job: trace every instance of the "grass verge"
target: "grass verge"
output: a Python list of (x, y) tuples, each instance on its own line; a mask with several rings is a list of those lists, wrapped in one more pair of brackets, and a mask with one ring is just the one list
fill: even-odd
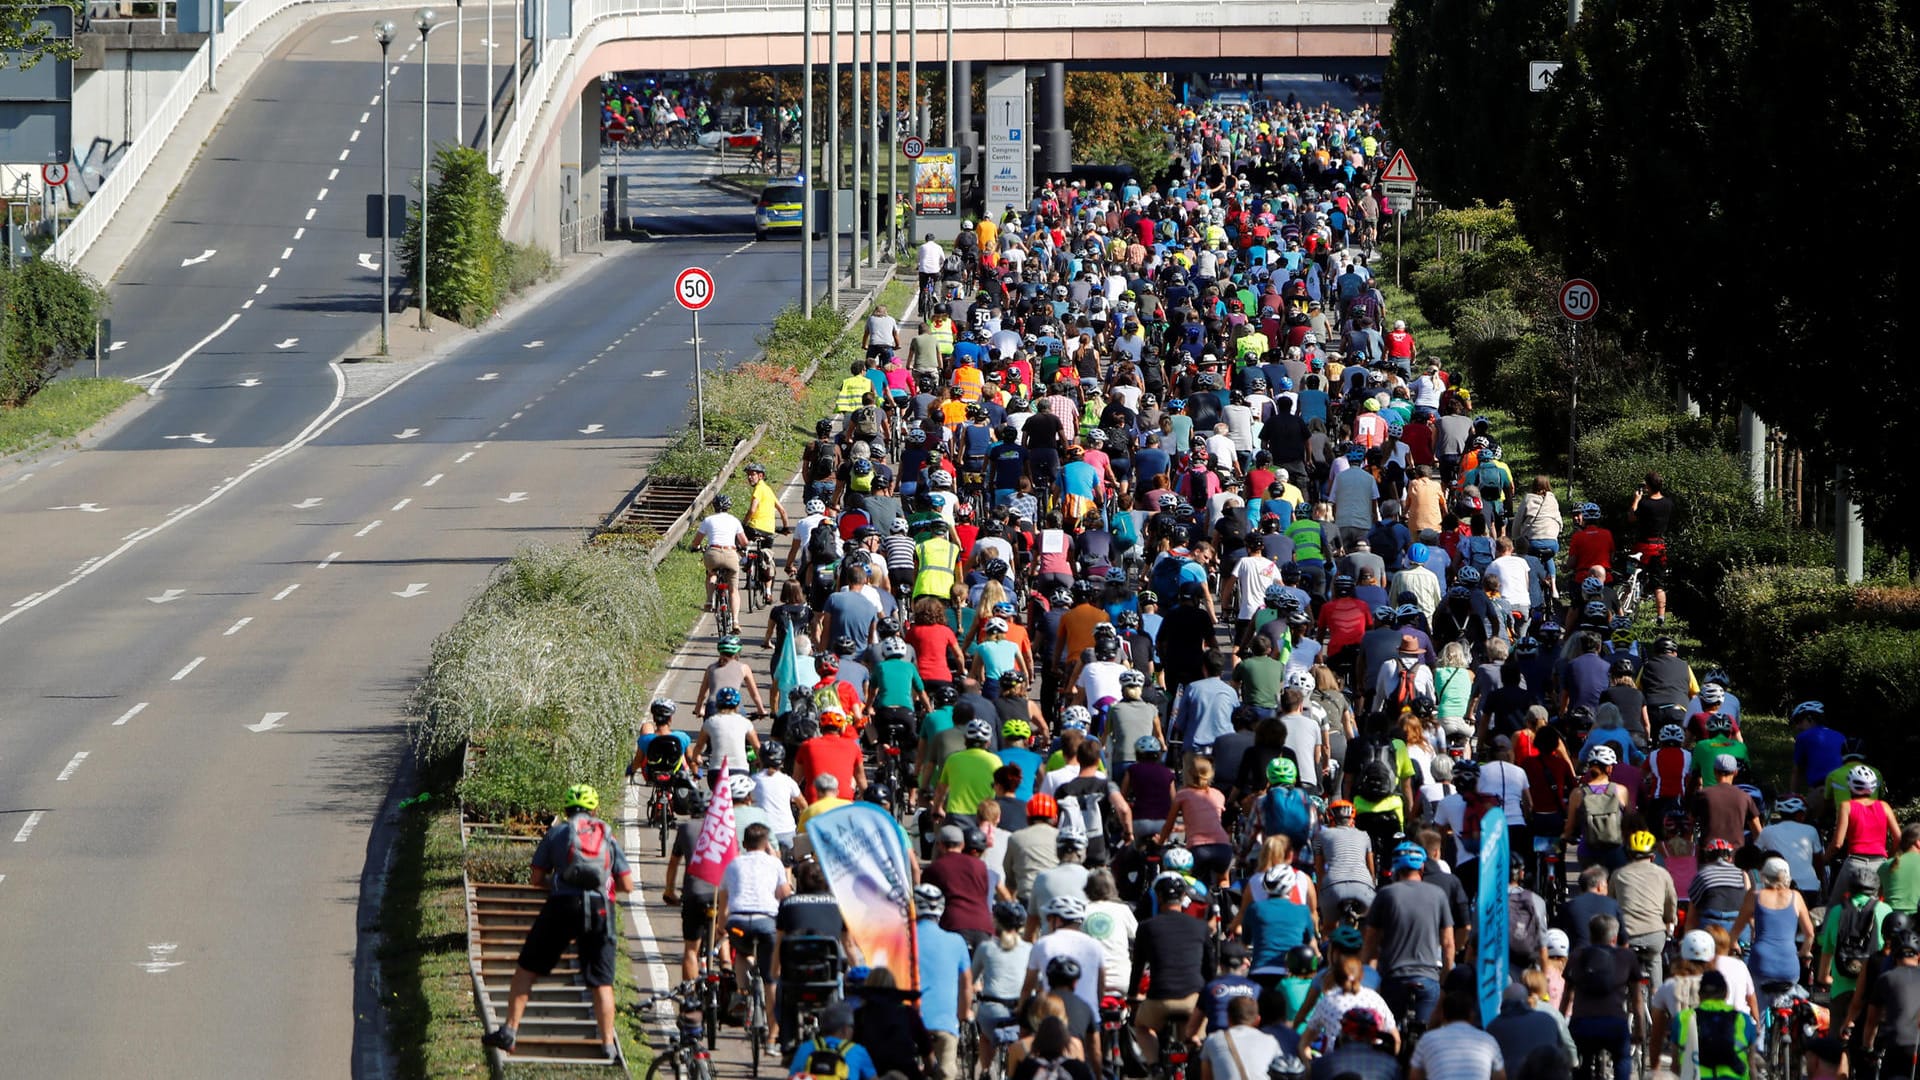
[[(441, 769), (421, 782), (431, 798), (404, 811), (381, 915), (381, 959), (389, 1037), (403, 1077), (480, 1076), (488, 1073), (468, 966), (459, 826), (453, 770)], [(627, 681), (649, 690), (690, 633), (703, 601), (705, 573), (700, 557), (681, 546), (653, 568), (664, 623), (632, 642)], [(826, 343), (816, 377), (804, 387), (795, 420), (770, 431), (756, 455), (776, 478), (793, 475), (812, 427), (804, 419), (828, 413), (848, 357), (857, 353), (857, 332)], [(617, 1029), (633, 1075), (643, 1075), (652, 1057), (641, 1025), (631, 1006), (640, 993), (636, 969), (624, 948), (619, 951), (616, 1000), (622, 1004)], [(509, 1064), (508, 1076), (554, 1079), (607, 1076), (605, 1069)], [(595, 536), (590, 544), (641, 554), (658, 538), (650, 534), (612, 531)], [(769, 357), (799, 367), (812, 358), (818, 343), (802, 348), (787, 340), (768, 340)], [(909, 282), (893, 282), (881, 298), (898, 312), (912, 296)], [(743, 498), (745, 489), (737, 479), (730, 486)]]
[(36, 449), (77, 436), (141, 394), (140, 388), (123, 380), (107, 378), (63, 378), (50, 383), (21, 407), (0, 411), (0, 455), (8, 455)]

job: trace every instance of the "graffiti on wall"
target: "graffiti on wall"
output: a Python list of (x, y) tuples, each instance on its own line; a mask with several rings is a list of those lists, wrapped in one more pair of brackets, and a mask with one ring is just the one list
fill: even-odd
[(127, 141), (115, 142), (105, 137), (95, 137), (84, 151), (79, 146), (75, 146), (66, 184), (61, 185), (60, 190), (70, 208), (77, 208), (85, 204), (100, 188), (122, 160), (131, 143)]

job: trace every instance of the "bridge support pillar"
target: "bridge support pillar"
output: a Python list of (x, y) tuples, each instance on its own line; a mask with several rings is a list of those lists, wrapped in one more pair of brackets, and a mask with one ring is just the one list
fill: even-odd
[(973, 62), (964, 60), (956, 60), (953, 65), (955, 90), (952, 111), (956, 128), (953, 145), (961, 150), (962, 174), (976, 179), (981, 176), (982, 144), (973, 109)]
[(576, 110), (577, 118), (579, 177), (575, 215), (579, 230), (576, 250), (597, 246), (604, 233), (604, 197), (607, 191), (606, 174), (612, 170), (602, 170), (599, 116), (601, 86), (597, 80), (593, 80), (583, 91)]
[(1066, 78), (1064, 62), (1045, 63), (1036, 91), (1039, 126), (1038, 172), (1047, 176), (1062, 176), (1070, 171), (1072, 163), (1071, 137), (1066, 127), (1064, 100)]

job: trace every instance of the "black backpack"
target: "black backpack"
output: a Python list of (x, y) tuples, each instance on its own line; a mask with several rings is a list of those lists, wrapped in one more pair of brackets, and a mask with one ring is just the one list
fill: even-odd
[(1737, 1032), (1745, 1017), (1734, 1009), (1716, 1009), (1696, 1008), (1693, 1013), (1695, 1029), (1695, 1059), (1701, 1075), (1730, 1076), (1743, 1076), (1748, 1072), (1745, 1056), (1741, 1051)]
[(1372, 802), (1378, 802), (1394, 794), (1396, 774), (1392, 766), (1376, 758), (1366, 760), (1356, 778), (1355, 787), (1356, 793)]
[(1848, 978), (1859, 978), (1874, 950), (1876, 903), (1870, 901), (1864, 905), (1846, 904), (1836, 941), (1834, 966), (1837, 973)]
[(824, 482), (832, 479), (837, 469), (837, 447), (831, 439), (819, 439), (812, 444), (813, 454), (807, 478), (813, 482)]
[(833, 523), (827, 520), (823, 520), (813, 527), (808, 537), (807, 552), (809, 563), (817, 568), (829, 566), (837, 562), (841, 556), (840, 542), (837, 530)]

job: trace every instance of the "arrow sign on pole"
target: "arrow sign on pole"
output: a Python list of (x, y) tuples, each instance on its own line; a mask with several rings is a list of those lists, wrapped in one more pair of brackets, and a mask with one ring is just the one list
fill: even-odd
[(405, 598), (411, 598), (422, 594), (428, 590), (428, 583), (410, 583), (405, 590), (392, 592), (392, 594), (398, 597)]
[(358, 254), (358, 266), (363, 269), (376, 272), (380, 269), (380, 263), (372, 258), (372, 254), (363, 252)]
[(1561, 61), (1547, 61), (1533, 60), (1529, 62), (1528, 81), (1528, 91), (1533, 92), (1546, 92), (1550, 90), (1554, 79), (1563, 65)]
[(260, 722), (244, 726), (249, 730), (256, 733), (261, 733), (271, 730), (280, 726), (281, 721), (289, 715), (286, 711), (265, 713)]
[(396, 433), (393, 437), (397, 439), (410, 439), (416, 437), (420, 434), (420, 429), (410, 427), (405, 429), (400, 433)]
[(292, 504), (295, 509), (309, 509), (317, 507), (322, 504), (323, 499), (319, 497), (309, 497), (300, 502)]
[(217, 249), (205, 249), (200, 255), (191, 258), (183, 259), (180, 264), (182, 268), (200, 264), (209, 260), (217, 253)]
[(527, 493), (522, 491), (511, 492), (509, 496), (496, 500), (505, 503), (512, 504), (526, 501), (527, 497)]
[(589, 435), (599, 433), (604, 430), (602, 424), (591, 424), (579, 430), (581, 434), (585, 434)]
[(185, 594), (183, 589), (168, 589), (158, 596), (152, 596), (145, 598), (150, 602), (156, 604), (164, 604), (175, 600)]

